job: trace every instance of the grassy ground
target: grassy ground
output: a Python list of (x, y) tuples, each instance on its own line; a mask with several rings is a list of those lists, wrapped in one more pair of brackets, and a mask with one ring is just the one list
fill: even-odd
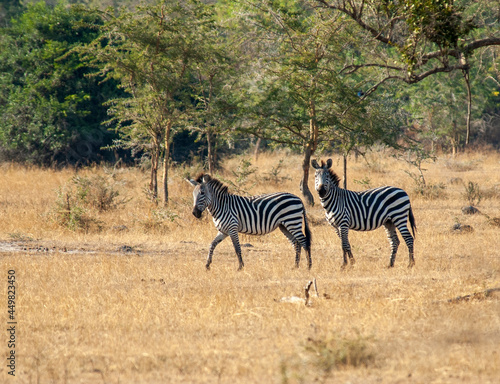
[[(209, 216), (197, 221), (192, 215), (192, 188), (182, 178), (197, 169), (175, 169), (169, 183), (171, 199), (168, 209), (158, 208), (149, 202), (144, 191), (149, 175), (135, 169), (87, 169), (79, 172), (30, 169), (9, 165), (0, 166), (0, 285), (1, 325), (7, 327), (7, 270), (16, 270), (16, 378), (10, 378), (6, 364), (0, 364), (0, 382), (39, 383), (307, 383), (315, 381), (329, 383), (500, 383), (500, 292), (481, 293), (500, 286), (500, 229), (491, 219), (500, 216), (500, 154), (492, 152), (457, 156), (454, 160), (444, 156), (424, 166), (427, 187), (416, 191), (416, 184), (405, 171), (417, 171), (383, 153), (349, 163), (349, 188), (357, 190), (388, 184), (405, 188), (410, 195), (418, 227), (415, 249), (416, 266), (408, 271), (408, 255), (404, 242), (400, 247), (395, 268), (388, 270), (389, 248), (383, 229), (365, 233), (351, 232), (350, 238), (357, 264), (342, 273), (340, 241), (325, 223), (320, 205), (308, 209), (313, 231), (313, 269), (307, 270), (304, 259), (299, 269), (294, 269), (294, 252), (280, 231), (263, 237), (242, 236), (241, 241), (253, 245), (242, 249), (246, 269), (237, 273), (237, 261), (229, 239), (217, 247), (211, 271), (204, 271), (206, 254), (216, 231)], [(282, 153), (262, 155), (248, 167), (237, 157), (226, 161), (219, 177), (254, 194), (281, 190), (299, 194), (300, 157)], [(115, 200), (124, 202), (113, 209), (99, 212), (97, 208), (85, 207), (69, 223), (60, 212), (68, 201), (75, 174), (81, 179), (102, 180), (121, 193)], [(483, 214), (471, 216), (462, 214), (461, 208), (468, 204), (464, 194), (469, 180), (478, 184), (483, 198), (477, 206)], [(284, 297), (304, 297), (304, 285), (315, 277), (320, 297), (313, 297), (311, 305), (279, 301)], [(7, 333), (3, 332), (0, 355), (3, 362), (8, 358)], [(451, 230), (455, 224), (471, 225), (473, 232)], [(236, 179), (254, 168), (244, 183)], [(334, 169), (341, 169), (340, 159), (334, 157)], [(456, 297), (479, 294), (449, 302)]]

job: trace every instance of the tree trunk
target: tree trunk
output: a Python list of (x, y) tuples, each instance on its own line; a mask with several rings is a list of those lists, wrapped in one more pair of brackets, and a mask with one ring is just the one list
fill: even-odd
[(300, 182), (300, 189), (307, 204), (314, 207), (314, 198), (308, 187), (308, 183), (310, 164), (312, 153), (310, 144), (307, 144), (305, 148), (304, 155), (303, 163), (302, 164), (303, 174), (302, 178)]
[(261, 139), (262, 138), (258, 137), (255, 145), (254, 152), (254, 160), (255, 164), (257, 162), (260, 150)]
[(347, 156), (345, 153), (343, 156), (343, 166), (344, 180), (343, 185), (344, 189), (347, 189)]
[(209, 129), (207, 132), (207, 154), (208, 166), (208, 170), (211, 175), (213, 175), (215, 171), (215, 160), (213, 151), (214, 151), (213, 147), (214, 145), (212, 141), (212, 135)]
[(159, 148), (158, 141), (155, 140), (154, 147), (155, 145), (155, 147), (152, 152), (151, 157), (151, 171), (149, 188), (153, 199), (156, 203), (157, 200), (158, 194), (158, 186), (157, 177), (158, 173), (159, 155)]
[(467, 110), (466, 129), (466, 133), (465, 146), (469, 145), (471, 129), (471, 118), (472, 96), (470, 82), (469, 71), (468, 69), (463, 71), (464, 78), (466, 83), (467, 93)]
[(164, 199), (163, 203), (166, 208), (168, 201), (168, 173), (169, 169), (170, 151), (170, 146), (169, 144), (170, 140), (170, 136), (172, 124), (171, 120), (167, 120), (167, 125), (165, 129), (165, 137), (164, 144), (165, 148), (163, 170), (163, 185)]
[(310, 125), (309, 138), (307, 143), (304, 149), (304, 159), (302, 165), (303, 172), (303, 176), (300, 183), (300, 188), (307, 205), (314, 206), (314, 198), (312, 194), (309, 189), (308, 184), (309, 175), (310, 163), (311, 158), (317, 148), (319, 132), (317, 124), (316, 119), (315, 105), (314, 100), (310, 100), (309, 110), (310, 120)]

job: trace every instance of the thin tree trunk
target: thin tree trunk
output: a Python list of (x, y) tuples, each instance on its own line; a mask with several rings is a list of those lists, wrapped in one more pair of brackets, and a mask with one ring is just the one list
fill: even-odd
[(343, 154), (343, 166), (344, 180), (343, 185), (344, 189), (347, 189), (347, 155), (345, 154)]
[(309, 189), (308, 184), (310, 164), (312, 153), (310, 144), (307, 144), (305, 148), (304, 155), (303, 163), (302, 164), (303, 174), (302, 178), (300, 182), (300, 189), (307, 204), (314, 207), (314, 198), (312, 194)]
[(254, 152), (254, 162), (257, 162), (260, 151), (261, 139), (262, 138), (258, 137), (255, 145)]
[(318, 127), (316, 123), (316, 119), (315, 106), (314, 100), (310, 100), (309, 112), (310, 118), (310, 124), (309, 139), (304, 149), (304, 157), (302, 165), (303, 172), (303, 176), (300, 183), (300, 188), (307, 205), (314, 206), (314, 198), (312, 194), (309, 189), (308, 184), (310, 164), (311, 158), (317, 148), (319, 132), (318, 131)]
[(169, 168), (170, 152), (170, 148), (169, 143), (172, 124), (172, 120), (167, 120), (167, 125), (165, 129), (165, 137), (164, 144), (165, 148), (163, 172), (163, 185), (164, 199), (163, 203), (166, 207), (168, 203), (168, 174)]
[(466, 83), (467, 93), (467, 112), (466, 133), (465, 146), (469, 145), (471, 130), (471, 118), (472, 100), (472, 96), (470, 82), (469, 71), (468, 69), (463, 71), (464, 78)]
[(156, 203), (158, 196), (158, 166), (160, 158), (160, 154), (159, 141), (154, 139), (153, 147), (154, 146), (153, 150), (151, 154), (151, 178), (149, 182), (149, 189), (151, 193), (151, 196)]
[(213, 175), (215, 171), (215, 165), (214, 144), (212, 139), (212, 135), (209, 129), (207, 132), (207, 144), (208, 148), (207, 149), (208, 154), (207, 152), (208, 167), (209, 173)]

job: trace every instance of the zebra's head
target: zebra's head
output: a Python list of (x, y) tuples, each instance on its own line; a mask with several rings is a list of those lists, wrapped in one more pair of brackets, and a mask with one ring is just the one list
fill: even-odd
[(327, 194), (330, 189), (334, 185), (338, 185), (339, 180), (337, 175), (330, 170), (332, 164), (332, 160), (328, 158), (327, 162), (321, 161), (321, 166), (316, 160), (312, 160), (311, 163), (312, 167), (316, 170), (315, 173), (315, 188), (318, 193), (320, 198), (324, 198)]
[(194, 205), (192, 213), (196, 218), (200, 218), (203, 212), (207, 207), (210, 203), (210, 195), (207, 191), (207, 184), (211, 179), (210, 175), (202, 174), (194, 180), (191, 179), (187, 180), (191, 185), (195, 186), (193, 193)]

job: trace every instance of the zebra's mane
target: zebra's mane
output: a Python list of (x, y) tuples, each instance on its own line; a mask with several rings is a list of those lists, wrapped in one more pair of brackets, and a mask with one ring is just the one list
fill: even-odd
[[(340, 182), (340, 179), (338, 175), (330, 168), (331, 169), (328, 169), (329, 174), (332, 181), (335, 186), (338, 187)], [(321, 164), (321, 166), (324, 167), (326, 166), (326, 164), (322, 159)]]
[(209, 183), (216, 189), (225, 194), (229, 193), (228, 190), (228, 186), (224, 185), (222, 182), (215, 178), (213, 178), (209, 175), (202, 172), (196, 177), (195, 181), (199, 183), (203, 183), (204, 182), (208, 184)]

